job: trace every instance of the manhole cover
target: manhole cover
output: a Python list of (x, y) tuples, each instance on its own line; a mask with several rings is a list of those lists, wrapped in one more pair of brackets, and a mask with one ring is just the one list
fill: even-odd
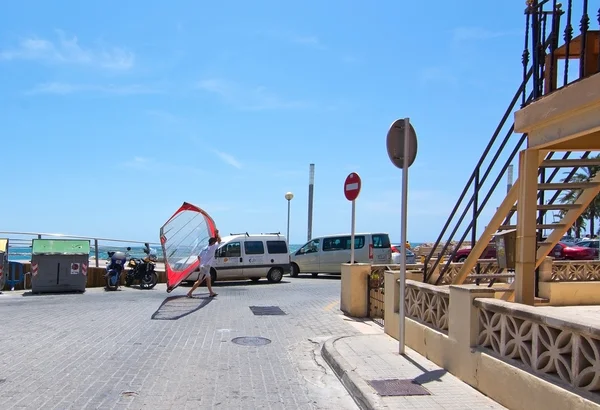
[(420, 385), (411, 379), (388, 379), (386, 380), (371, 380), (367, 382), (377, 391), (380, 396), (403, 396), (426, 395), (430, 395), (430, 392)]
[(285, 315), (287, 314), (283, 311), (277, 306), (249, 306), (249, 307), (254, 314), (259, 316), (266, 315)]
[(249, 346), (262, 346), (271, 343), (271, 340), (261, 337), (239, 337), (232, 339), (232, 342), (238, 344), (238, 345)]

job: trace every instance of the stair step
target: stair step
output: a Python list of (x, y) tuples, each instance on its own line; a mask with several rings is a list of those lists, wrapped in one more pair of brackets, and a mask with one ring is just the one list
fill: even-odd
[(546, 183), (538, 184), (538, 190), (575, 190), (586, 189), (600, 185), (600, 183), (596, 182), (572, 182), (568, 183)]
[[(564, 224), (538, 224), (537, 227), (538, 231), (540, 229), (549, 230), (554, 229), (566, 227), (565, 226)], [(516, 225), (501, 225), (498, 230), (505, 230), (516, 229)]]
[(536, 297), (534, 299), (534, 305), (537, 306), (547, 306), (550, 304), (550, 300), (546, 298)]
[[(579, 204), (567, 204), (556, 203), (552, 204), (546, 204), (542, 205), (538, 204), (537, 209), (540, 210), (566, 210), (577, 209), (581, 207), (581, 205)], [(515, 206), (510, 209), (513, 211), (517, 211), (517, 206)]]
[(587, 158), (585, 159), (566, 159), (548, 160), (544, 160), (540, 166), (542, 168), (574, 167), (595, 166), (600, 166), (600, 159), (592, 158)]

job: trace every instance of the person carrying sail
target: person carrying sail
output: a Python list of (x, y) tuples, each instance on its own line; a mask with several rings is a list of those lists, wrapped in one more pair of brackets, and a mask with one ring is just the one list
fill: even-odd
[(192, 294), (205, 279), (210, 297), (215, 297), (218, 293), (213, 292), (211, 284), (211, 277), (210, 273), (218, 245), (222, 242), (217, 229), (215, 232), (215, 237), (210, 237), (208, 244), (200, 253), (198, 257), (199, 263), (199, 272), (198, 279), (194, 284), (191, 290), (185, 295), (189, 298), (193, 298)]

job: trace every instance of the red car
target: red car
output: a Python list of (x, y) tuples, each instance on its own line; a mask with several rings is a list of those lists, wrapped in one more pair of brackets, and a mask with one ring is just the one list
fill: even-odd
[[(471, 250), (471, 247), (466, 247), (458, 250), (452, 262), (457, 262), (461, 263), (466, 260)], [(496, 259), (496, 248), (494, 243), (490, 243), (486, 248), (482, 255), (481, 255), (480, 259)]]
[(595, 260), (595, 250), (592, 248), (575, 245), (568, 245), (560, 241), (553, 249), (548, 256), (550, 256), (556, 259), (571, 260)]
[[(596, 259), (596, 251), (592, 248), (575, 245), (569, 245), (562, 242), (559, 242), (551, 251), (548, 256), (561, 260), (592, 260)], [(456, 262), (464, 262), (467, 258), (471, 250), (470, 246), (458, 250), (453, 261)], [(480, 258), (483, 259), (496, 259), (496, 248), (494, 243), (490, 243)]]

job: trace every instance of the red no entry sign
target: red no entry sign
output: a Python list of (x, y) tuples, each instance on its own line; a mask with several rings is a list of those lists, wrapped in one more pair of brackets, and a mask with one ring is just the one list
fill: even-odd
[(350, 173), (347, 177), (344, 183), (344, 192), (346, 199), (350, 201), (354, 201), (358, 196), (360, 192), (361, 188), (361, 181), (360, 176), (356, 173)]

